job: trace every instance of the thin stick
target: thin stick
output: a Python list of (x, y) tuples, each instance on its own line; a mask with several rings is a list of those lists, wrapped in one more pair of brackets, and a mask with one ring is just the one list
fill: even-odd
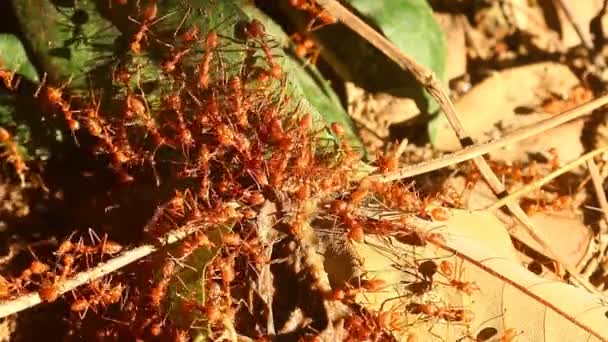
[(572, 109), (525, 127), (520, 128), (498, 139), (475, 145), (443, 156), (435, 159), (407, 166), (392, 172), (370, 176), (370, 180), (384, 183), (402, 179), (433, 171), (451, 165), (462, 162), (525, 139), (539, 134), (567, 122), (583, 116), (589, 115), (594, 110), (604, 105), (608, 104), (608, 95), (604, 95), (596, 99), (583, 104)]
[[(588, 169), (590, 174), (599, 205), (602, 211), (603, 215), (606, 225), (600, 225), (601, 229), (604, 229), (598, 233), (601, 235), (607, 233), (608, 223), (608, 203), (605, 192), (603, 188), (603, 180), (600, 174), (597, 166), (594, 160), (591, 157), (587, 162)], [(608, 149), (607, 147), (603, 149)]]
[[(177, 242), (197, 231), (201, 228), (201, 223), (193, 222), (184, 227), (167, 234), (160, 246), (150, 245), (145, 245), (129, 250), (117, 257), (100, 264), (93, 268), (79, 273), (73, 277), (55, 284), (60, 295), (63, 294), (119, 269), (130, 264), (155, 252), (163, 246)], [(0, 318), (19, 312), (44, 302), (38, 293), (30, 293), (0, 304)]]
[[(459, 139), (460, 143), (465, 147), (474, 145), (474, 141), (466, 132), (457, 115), (453, 104), (437, 78), (431, 70), (420, 64), (402, 51), (387, 39), (335, 0), (316, 0), (329, 13), (368, 41), (405, 70), (409, 70), (414, 76), (427, 90), (439, 104), (452, 128)], [(600, 293), (586, 280), (562, 257), (551, 248), (537, 233), (533, 223), (517, 203), (507, 202), (508, 209), (522, 224), (527, 233), (542, 247), (549, 256), (561, 263), (571, 276), (591, 292)], [(495, 194), (500, 197), (508, 196), (508, 193), (498, 178), (493, 172), (483, 157), (477, 156), (473, 161), (483, 177)]]
[(550, 173), (544, 177), (526, 185), (509, 194), (509, 195), (501, 199), (484, 209), (485, 210), (493, 211), (496, 210), (510, 202), (516, 201), (517, 199), (525, 194), (537, 189), (550, 182), (554, 179), (565, 173), (590, 160), (594, 157), (608, 151), (608, 146), (606, 146), (592, 151), (568, 163), (557, 170)]
[(583, 45), (587, 50), (592, 51), (593, 49), (593, 45), (588, 36), (589, 35), (585, 35), (578, 21), (575, 19), (570, 10), (569, 5), (565, 1), (561, 0), (555, 0), (555, 2), (563, 11), (566, 17), (574, 29), (577, 35), (581, 41)]

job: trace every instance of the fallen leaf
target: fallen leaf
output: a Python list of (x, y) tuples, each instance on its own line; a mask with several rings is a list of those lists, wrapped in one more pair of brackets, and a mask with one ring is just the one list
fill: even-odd
[[(584, 223), (582, 217), (578, 217), (571, 211), (566, 209), (556, 212), (538, 213), (530, 216), (531, 220), (537, 229), (537, 234), (555, 250), (559, 252), (562, 259), (572, 265), (578, 265), (584, 257), (590, 243), (593, 237), (590, 230)], [(513, 236), (535, 250), (542, 251), (543, 249), (524, 229), (518, 229), (515, 226), (511, 231)], [(513, 219), (513, 225), (519, 225)]]
[[(529, 138), (521, 141), (489, 154), (493, 160), (509, 162), (528, 162), (530, 155), (537, 153), (546, 153), (549, 149), (553, 148), (560, 161), (566, 162), (571, 161), (579, 157), (586, 151), (581, 141), (586, 119), (582, 118), (570, 122)], [(517, 127), (508, 127), (505, 131), (512, 131)]]
[[(577, 265), (582, 259), (592, 238), (589, 228), (585, 225), (581, 216), (574, 213), (570, 210), (566, 209), (557, 212), (539, 212), (529, 217), (538, 229), (537, 234), (555, 250), (560, 252), (561, 257), (572, 265)], [(492, 191), (485, 182), (477, 182), (473, 188), (465, 191), (465, 181), (463, 177), (454, 177), (448, 181), (448, 185), (463, 195), (465, 207), (471, 210), (480, 210), (493, 204), (497, 200)], [(515, 238), (541, 254), (545, 254), (544, 249), (523, 229), (519, 229), (519, 224), (512, 216), (499, 215), (505, 226), (510, 227), (508, 231)]]
[[(572, 88), (579, 84), (579, 80), (567, 66), (552, 62), (545, 62), (504, 70), (491, 76), (474, 87), (455, 103), (456, 112), (467, 132), (477, 141), (485, 141), (501, 133), (498, 126), (521, 127), (522, 123), (530, 123), (523, 120), (529, 114), (523, 115), (515, 114), (522, 108), (528, 108), (533, 110), (540, 107), (544, 99), (553, 94), (568, 94)], [(430, 133), (433, 145), (438, 149), (444, 151), (454, 151), (461, 148), (456, 136), (444, 115), (439, 115), (429, 126)]]
[[(449, 322), (435, 318), (425, 319), (425, 315), (408, 313), (402, 317), (402, 329), (396, 333), (402, 341), (408, 333), (415, 332), (423, 340), (430, 340), (435, 336), (440, 336), (445, 340), (456, 340), (460, 338), (474, 338), (483, 331), (491, 328), (496, 330), (495, 337), (500, 338), (509, 329), (514, 329), (518, 335), (518, 340), (541, 341), (600, 341), (608, 338), (607, 307), (603, 299), (570, 285), (541, 278), (524, 268), (518, 260), (505, 228), (495, 216), (487, 212), (459, 210), (449, 210), (450, 218), (446, 221), (432, 223), (416, 219), (411, 220), (412, 225), (429, 232), (441, 232), (446, 240), (445, 249), (430, 244), (425, 247), (405, 245), (395, 239), (367, 235), (364, 243), (354, 245), (370, 278), (381, 278), (391, 285), (380, 292), (366, 293), (360, 297), (361, 303), (371, 310), (399, 310), (406, 313), (402, 308), (411, 303), (433, 303), (439, 307), (471, 310), (476, 316), (466, 325), (458, 322)], [(450, 283), (448, 277), (435, 273), (433, 290), (421, 296), (413, 295), (407, 287), (417, 266), (430, 255), (434, 255), (436, 262), (445, 260), (455, 265), (458, 274), (462, 271), (461, 281), (473, 282), (480, 289), (468, 295), (461, 293), (452, 286), (440, 284)], [(407, 259), (413, 255), (420, 256), (416, 259)]]

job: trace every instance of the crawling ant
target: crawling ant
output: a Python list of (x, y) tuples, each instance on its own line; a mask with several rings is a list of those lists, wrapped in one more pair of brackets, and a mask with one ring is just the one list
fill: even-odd
[(8, 162), (12, 163), (16, 173), (19, 178), (21, 182), (22, 186), (25, 185), (25, 175), (28, 169), (28, 167), (18, 149), (17, 143), (16, 143), (11, 135), (7, 130), (0, 126), (0, 144), (3, 144), (5, 147), (5, 151), (0, 156), (1, 157), (5, 157)]
[(316, 47), (314, 41), (310, 38), (298, 32), (291, 36), (291, 39), (295, 45), (295, 55), (301, 58), (306, 58), (312, 64), (316, 64), (321, 51), (320, 49)]
[(362, 281), (361, 286), (361, 287), (367, 291), (373, 292), (377, 292), (387, 287), (386, 281), (382, 279), (374, 278), (376, 279), (366, 279)]
[(1, 276), (0, 277), (0, 299), (4, 299), (10, 297), (13, 286), (5, 277)]
[(53, 108), (58, 108), (62, 113), (67, 123), (68, 128), (74, 136), (74, 132), (80, 128), (80, 123), (73, 118), (73, 111), (71, 110), (69, 102), (63, 99), (63, 90), (67, 85), (67, 83), (59, 88), (54, 87), (46, 84), (46, 80), (47, 74), (45, 74), (41, 83), (34, 95), (34, 97), (38, 97), (42, 91), (43, 99), (47, 105), (49, 105)]
[[(155, 157), (158, 150), (162, 146), (170, 146), (165, 138), (161, 133), (155, 121), (152, 117), (142, 90), (141, 100), (137, 97), (129, 94), (126, 99), (126, 113), (128, 116), (134, 114), (140, 118), (150, 137), (155, 148), (153, 152), (147, 158), (151, 165), (155, 176), (157, 185), (161, 183), (155, 167), (156, 164)], [(124, 152), (117, 148), (113, 151), (113, 153), (120, 157), (120, 152)], [(130, 159), (126, 156), (126, 162)]]
[(89, 232), (92, 241), (97, 241), (95, 246), (89, 247), (88, 248), (82, 244), (76, 245), (84, 250), (83, 252), (95, 253), (99, 253), (102, 258), (106, 254), (111, 256), (116, 254), (122, 251), (123, 246), (114, 241), (108, 240), (108, 235), (104, 234), (103, 238), (99, 238), (95, 232), (90, 229)]
[[(499, 338), (493, 339), (494, 336), (498, 334), (498, 330), (493, 327), (487, 327), (480, 330), (475, 337), (475, 341), (488, 341), (511, 342), (519, 335), (523, 333), (522, 331), (518, 332), (515, 328), (510, 328), (504, 329), (502, 334)], [(464, 341), (465, 338), (473, 338), (470, 336), (465, 336), (457, 341)]]
[(17, 289), (23, 289), (33, 282), (35, 283), (35, 279), (32, 279), (33, 276), (42, 277), (46, 274), (48, 276), (47, 272), (50, 270), (50, 266), (37, 260), (31, 262), (29, 267), (23, 270), (19, 276), (15, 278), (13, 282), (13, 286)]
[(140, 24), (138, 29), (133, 36), (129, 44), (130, 50), (135, 54), (141, 53), (142, 42), (146, 39), (146, 34), (150, 29), (150, 27), (159, 21), (168, 16), (168, 15), (157, 19), (158, 11), (157, 2), (153, 0), (151, 4), (144, 9), (142, 17), (141, 22), (139, 22), (129, 17), (130, 20), (134, 22)]
[(389, 155), (383, 154), (378, 154), (375, 163), (377, 166), (379, 171), (383, 174), (388, 173), (394, 171), (398, 168), (398, 161), (397, 156), (393, 154)]
[(171, 57), (163, 62), (162, 64), (162, 68), (166, 73), (170, 73), (175, 71), (182, 58), (191, 50), (188, 48), (186, 49), (174, 51), (171, 51)]
[(156, 17), (158, 12), (158, 8), (156, 2), (154, 2), (144, 10), (143, 16), (143, 20), (141, 23), (139, 28), (133, 36), (130, 44), (130, 48), (133, 53), (138, 54), (141, 52), (141, 43), (145, 36), (146, 31), (149, 29), (148, 26)]
[(193, 252), (200, 247), (207, 248), (216, 246), (213, 242), (211, 242), (206, 234), (202, 232), (196, 232), (191, 238), (184, 241), (181, 246), (180, 251), (180, 258), (183, 259), (188, 257)]
[(158, 282), (150, 291), (149, 297), (150, 295), (151, 302), (154, 307), (159, 308), (161, 303), (165, 296), (174, 271), (176, 265), (174, 261), (170, 260), (166, 260), (162, 268), (161, 273), (161, 278)]
[[(336, 23), (337, 19), (330, 14), (313, 0), (289, 0), (289, 5), (297, 9), (305, 12), (311, 17), (312, 17), (307, 25), (306, 30), (310, 32), (318, 29), (324, 26)], [(315, 24), (318, 21), (319, 23), (316, 27)]]
[(50, 270), (50, 266), (37, 260), (33, 260), (29, 267), (29, 269), (33, 275), (40, 275)]
[(351, 240), (360, 243), (364, 241), (365, 234), (362, 225), (360, 221), (351, 215), (347, 215), (343, 220), (348, 230), (347, 237)]
[[(469, 295), (473, 294), (476, 291), (480, 290), (478, 286), (473, 282), (466, 281), (462, 280), (464, 274), (464, 270), (463, 266), (464, 260), (462, 260), (459, 268), (456, 260), (452, 266), (448, 261), (444, 260), (439, 265), (439, 270), (449, 281), (448, 285), (452, 286), (461, 291)], [(455, 266), (456, 270), (453, 270)]]
[(199, 86), (203, 89), (208, 89), (210, 82), (210, 69), (213, 50), (217, 47), (218, 43), (218, 37), (217, 32), (211, 31), (206, 34), (204, 45), (205, 49), (202, 62), (199, 67)]
[(442, 319), (449, 322), (460, 322), (467, 323), (471, 322), (474, 318), (474, 314), (472, 311), (460, 308), (450, 308), (438, 307), (437, 305), (430, 303), (420, 304), (422, 303), (410, 303), (407, 307), (408, 311), (414, 314), (422, 314), (428, 317), (432, 317)]
[(395, 310), (389, 310), (383, 311), (378, 313), (375, 317), (380, 327), (386, 330), (391, 331), (395, 331), (400, 329), (402, 318), (402, 313)]
[(62, 258), (63, 266), (61, 270), (60, 277), (61, 279), (65, 279), (68, 276), (73, 273), (73, 267), (75, 260), (74, 256), (70, 254), (64, 254)]
[[(9, 90), (14, 91), (16, 90), (19, 84), (20, 80), (19, 78), (15, 77), (15, 73), (11, 71), (0, 68), (0, 78), (3, 82), (5, 87)], [(15, 80), (16, 78), (16, 82), (14, 82)], [(1, 67), (1, 62), (0, 65)]]
[(101, 104), (101, 100), (97, 101), (96, 100), (94, 95), (92, 95), (92, 106), (88, 108), (82, 110), (83, 115), (81, 115), (81, 119), (84, 123), (85, 128), (88, 130), (91, 135), (102, 140), (106, 133), (103, 119), (99, 115), (99, 111)]
[(194, 144), (194, 140), (192, 136), (192, 133), (188, 127), (183, 114), (182, 109), (182, 100), (178, 94), (174, 94), (167, 97), (165, 101), (168, 108), (174, 113), (177, 120), (175, 124), (175, 128), (178, 132), (178, 136), (183, 148), (184, 147), (189, 147)]
[(532, 215), (536, 213), (542, 212), (553, 211), (557, 211), (561, 210), (565, 208), (569, 205), (571, 201), (570, 197), (566, 195), (563, 195), (551, 200), (540, 198), (533, 199), (525, 197), (520, 199), (520, 204), (522, 208), (528, 215)]
[(91, 302), (85, 298), (77, 298), (74, 292), (71, 293), (74, 297), (74, 301), (71, 303), (70, 308), (71, 311), (78, 314), (79, 317), (82, 321), (86, 315), (86, 314), (90, 308), (94, 310), (94, 303)]
[(373, 184), (372, 183), (368, 178), (364, 178), (359, 184), (358, 188), (354, 191), (351, 193), (350, 197), (349, 204), (354, 207), (358, 206), (367, 196), (369, 193)]
[(171, 47), (170, 57), (162, 63), (162, 67), (165, 72), (170, 73), (176, 70), (178, 65), (182, 59), (190, 50), (192, 43), (198, 40), (199, 30), (198, 25), (193, 25), (192, 27), (181, 35), (181, 42), (183, 43), (183, 47), (179, 49), (175, 49), (174, 47)]
[(124, 285), (120, 283), (113, 286), (111, 284), (111, 280), (106, 281), (101, 283), (98, 279), (89, 284), (89, 287), (93, 293), (89, 303), (95, 305), (100, 305), (103, 307), (105, 307), (119, 302), (122, 297), (122, 294), (125, 287)]
[(338, 137), (343, 137), (345, 133), (345, 131), (344, 126), (337, 122), (332, 122), (330, 126), (333, 134)]
[(197, 40), (199, 36), (200, 30), (198, 26), (196, 25), (192, 25), (191, 28), (182, 34), (181, 39), (183, 43), (187, 44)]
[(59, 296), (60, 295), (59, 290), (56, 285), (52, 283), (49, 281), (44, 281), (38, 291), (38, 294), (43, 301), (48, 302), (52, 302), (56, 300)]
[(258, 41), (265, 55), (270, 67), (270, 74), (274, 77), (279, 79), (282, 75), (282, 69), (280, 65), (275, 61), (274, 56), (271, 49), (268, 45), (264, 40), (266, 33), (264, 25), (257, 19), (253, 19), (245, 24), (245, 35), (247, 39), (253, 39)]
[(233, 107), (234, 113), (237, 119), (238, 124), (243, 127), (247, 127), (248, 123), (248, 119), (246, 109), (244, 108), (243, 93), (243, 86), (241, 80), (241, 78), (237, 76), (233, 76), (229, 81), (228, 84), (231, 91), (231, 95), (230, 99)]

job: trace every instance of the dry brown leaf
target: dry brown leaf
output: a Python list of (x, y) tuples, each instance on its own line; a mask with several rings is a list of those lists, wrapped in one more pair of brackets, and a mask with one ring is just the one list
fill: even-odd
[[(583, 258), (592, 237), (590, 230), (584, 223), (581, 216), (567, 209), (556, 212), (537, 213), (529, 217), (538, 229), (537, 234), (543, 238), (555, 250), (560, 251), (560, 256), (566, 261), (573, 265), (577, 265)], [(472, 189), (465, 191), (465, 181), (463, 177), (454, 177), (448, 180), (448, 185), (463, 195), (465, 207), (472, 210), (479, 210), (488, 207), (496, 201), (496, 197), (485, 182), (477, 182)], [(523, 229), (518, 229), (519, 222), (507, 215), (499, 215), (508, 228), (511, 235), (536, 251), (543, 254), (543, 248)], [(577, 201), (583, 201), (580, 197)]]
[[(543, 133), (529, 138), (490, 154), (491, 158), (495, 160), (509, 162), (525, 162), (529, 161), (529, 155), (536, 153), (546, 153), (549, 149), (553, 148), (560, 161), (566, 162), (574, 160), (582, 155), (585, 151), (584, 147), (581, 141), (581, 137), (585, 123), (585, 119), (581, 118), (554, 128)], [(508, 127), (505, 131), (511, 131), (517, 127)]]
[[(447, 250), (430, 245), (424, 248), (405, 245), (392, 238), (388, 239), (367, 235), (364, 243), (355, 246), (369, 277), (382, 278), (392, 285), (382, 292), (367, 293), (359, 299), (371, 310), (388, 309), (392, 308), (404, 312), (402, 306), (412, 302), (435, 303), (439, 306), (447, 306), (463, 308), (474, 311), (475, 317), (468, 326), (455, 322), (447, 322), (434, 319), (423, 321), (422, 316), (409, 314), (402, 317), (402, 330), (399, 335), (403, 340), (408, 333), (414, 331), (425, 341), (437, 336), (449, 341), (467, 337), (473, 339), (484, 327), (497, 329), (495, 339), (499, 339), (507, 329), (514, 329), (520, 334), (516, 340), (535, 341), (598, 341), (608, 339), (608, 319), (606, 315), (608, 308), (602, 299), (583, 290), (566, 284), (541, 278), (530, 272), (519, 263), (504, 226), (495, 216), (486, 212), (458, 210), (449, 210), (450, 218), (446, 221), (431, 223), (413, 219), (411, 223), (423, 229), (445, 234)], [(398, 272), (397, 267), (407, 268), (405, 262), (414, 263), (413, 255), (417, 256), (416, 262), (420, 263), (430, 256), (447, 260), (464, 259), (463, 266), (465, 276), (459, 280), (474, 281), (480, 290), (469, 295), (461, 294), (452, 287), (438, 285), (439, 282), (448, 282), (447, 278), (436, 273), (434, 290), (422, 296), (408, 295), (406, 287), (412, 276)], [(453, 261), (459, 268), (460, 262)]]
[[(517, 128), (530, 123), (531, 114), (519, 115), (515, 113), (523, 108), (532, 110), (539, 107), (543, 101), (552, 94), (568, 94), (572, 88), (579, 84), (579, 80), (567, 66), (557, 63), (547, 62), (509, 69), (496, 73), (480, 83), (455, 103), (456, 110), (467, 132), (478, 141), (486, 141), (499, 134), (498, 126)], [(459, 149), (460, 145), (456, 136), (446, 119), (441, 118), (436, 127), (436, 148), (445, 151), (453, 151)]]
[[(531, 220), (538, 229), (537, 234), (543, 237), (545, 241), (557, 251), (559, 252), (562, 259), (572, 265), (578, 265), (584, 257), (593, 237), (591, 231), (583, 222), (583, 218), (579, 217), (569, 210), (561, 210), (557, 212), (539, 213), (530, 216)], [(523, 229), (511, 229), (513, 236), (535, 250), (542, 250), (542, 247)], [(513, 224), (519, 224), (514, 221)]]

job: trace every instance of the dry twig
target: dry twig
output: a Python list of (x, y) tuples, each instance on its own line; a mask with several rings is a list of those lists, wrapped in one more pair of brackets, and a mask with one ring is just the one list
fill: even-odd
[(572, 161), (547, 175), (524, 186), (511, 193), (507, 196), (497, 201), (483, 210), (495, 211), (509, 202), (516, 201), (517, 199), (525, 194), (537, 189), (550, 182), (554, 179), (567, 172), (572, 170), (581, 164), (585, 162), (589, 163), (590, 160), (596, 156), (604, 153), (608, 151), (608, 146), (606, 146), (592, 151)]
[[(79, 273), (73, 277), (59, 282), (55, 285), (59, 294), (61, 295), (90, 282), (113, 272), (153, 253), (159, 250), (162, 246), (174, 243), (181, 240), (200, 229), (201, 225), (196, 222), (192, 223), (171, 232), (166, 235), (160, 246), (150, 245), (146, 244), (135, 248), (125, 252), (119, 256), (99, 264), (95, 267)], [(0, 304), (0, 318), (11, 315), (42, 303), (43, 301), (38, 293), (30, 293)]]
[(563, 0), (555, 0), (555, 2), (563, 11), (566, 17), (571, 24), (583, 45), (587, 50), (592, 51), (593, 49), (593, 45), (588, 35), (584, 33), (583, 29), (581, 27), (580, 23), (576, 20), (571, 11), (568, 3)]
[[(606, 225), (600, 225), (600, 227), (603, 227), (603, 231), (599, 231), (600, 235), (608, 233), (606, 230), (608, 227), (608, 202), (606, 198), (606, 194), (603, 188), (603, 180), (600, 175), (599, 170), (594, 160), (591, 158), (587, 160), (587, 164), (597, 198), (600, 208), (602, 211), (603, 215)], [(608, 147), (600, 149), (605, 151), (608, 150)]]
[(381, 182), (389, 182), (406, 178), (429, 172), (451, 165), (465, 161), (514, 143), (539, 134), (567, 122), (583, 116), (591, 114), (592, 111), (608, 103), (608, 95), (605, 95), (583, 104), (572, 109), (525, 127), (516, 130), (501, 138), (472, 146), (463, 149), (443, 156), (439, 158), (407, 166), (392, 172), (370, 176), (370, 180)]

